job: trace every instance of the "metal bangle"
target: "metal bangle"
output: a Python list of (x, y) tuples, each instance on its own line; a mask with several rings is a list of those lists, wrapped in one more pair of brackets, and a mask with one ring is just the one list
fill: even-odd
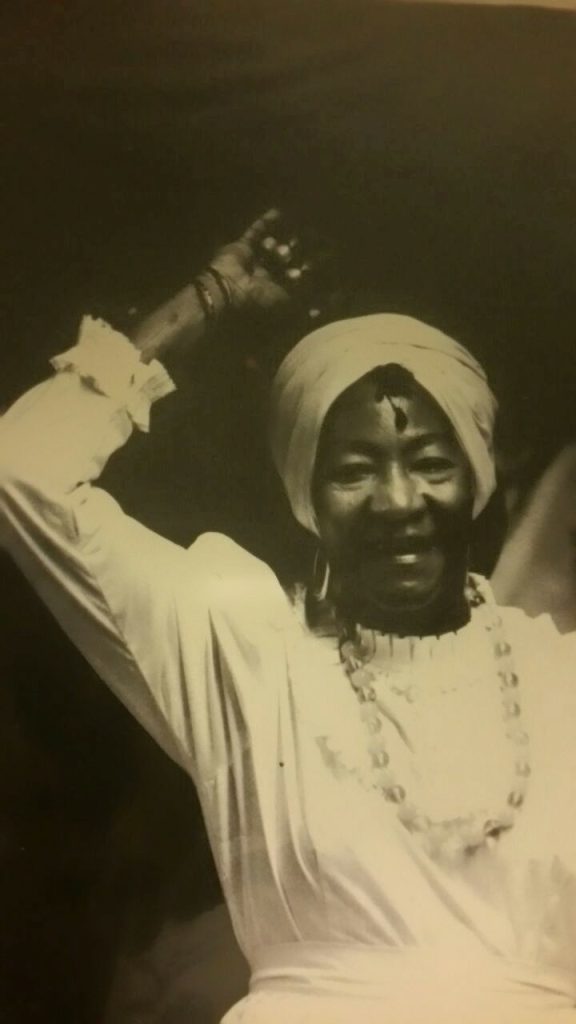
[(233, 305), (233, 296), (231, 286), (223, 274), (214, 267), (210, 265), (205, 269), (204, 273), (212, 277), (219, 289), (223, 297), (225, 305), (228, 309)]
[(193, 284), (206, 321), (209, 323), (213, 323), (216, 317), (216, 312), (213, 298), (209, 290), (201, 279), (199, 278), (194, 280)]

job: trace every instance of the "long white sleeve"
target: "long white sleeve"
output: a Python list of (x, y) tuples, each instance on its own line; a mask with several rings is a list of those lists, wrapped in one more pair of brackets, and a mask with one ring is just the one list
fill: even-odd
[(147, 430), (150, 402), (174, 387), (160, 364), (143, 365), (131, 343), (99, 322), (86, 320), (78, 346), (53, 361), (59, 373), (19, 399), (0, 422), (0, 539), (68, 634), (102, 678), (159, 744), (199, 782), (208, 782), (251, 747), (256, 734), (267, 739), (276, 689), (286, 667), (281, 629), (287, 613), (286, 597), (271, 570), (228, 538), (218, 534), (203, 534), (188, 550), (169, 542), (123, 513), (115, 499), (93, 484), (112, 452), (126, 441), (135, 425)]
[(22, 396), (0, 421), (0, 539), (76, 645), (161, 745), (178, 761), (183, 758), (169, 710), (174, 701), (174, 682), (167, 679), (169, 645), (179, 647), (175, 596), (186, 565), (186, 552), (128, 517), (110, 495), (92, 485), (111, 454), (129, 438), (134, 425), (147, 430), (150, 402), (174, 389), (171, 380), (159, 363), (144, 366), (128, 341), (100, 322), (85, 318), (77, 347), (52, 361), (60, 372)]

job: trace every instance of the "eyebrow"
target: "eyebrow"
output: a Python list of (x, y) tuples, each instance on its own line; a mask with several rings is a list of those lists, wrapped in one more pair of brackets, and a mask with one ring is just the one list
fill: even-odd
[[(412, 438), (403, 439), (405, 448), (410, 452), (416, 451), (431, 444), (438, 443), (445, 443), (454, 444), (454, 437), (446, 431), (442, 432), (441, 431), (424, 433)], [(381, 451), (381, 446), (374, 442), (359, 439), (353, 440), (346, 446), (346, 450), (351, 453), (373, 457), (377, 457)]]

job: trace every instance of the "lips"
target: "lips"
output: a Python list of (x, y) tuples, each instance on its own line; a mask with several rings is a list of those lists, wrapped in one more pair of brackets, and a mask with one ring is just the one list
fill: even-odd
[(365, 539), (361, 542), (360, 547), (363, 554), (375, 556), (381, 555), (395, 557), (424, 554), (429, 552), (439, 544), (435, 535), (419, 535), (411, 534), (399, 536), (379, 536)]

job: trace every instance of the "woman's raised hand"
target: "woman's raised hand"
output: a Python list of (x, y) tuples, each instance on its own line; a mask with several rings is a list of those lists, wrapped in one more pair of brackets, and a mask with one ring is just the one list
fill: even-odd
[(227, 286), (231, 306), (236, 309), (273, 311), (287, 306), (303, 294), (303, 288), (310, 271), (310, 264), (303, 259), (301, 244), (297, 237), (287, 238), (281, 213), (275, 209), (270, 209), (251, 224), (238, 240), (225, 245), (217, 251), (210, 264), (224, 279)]
[[(313, 267), (310, 260), (304, 260), (300, 239), (289, 236), (280, 211), (272, 208), (251, 224), (239, 239), (219, 248), (204, 272), (167, 302), (134, 326), (130, 333), (131, 339), (139, 349), (144, 363), (156, 358), (165, 358), (178, 351), (186, 351), (202, 339), (213, 322), (227, 310), (277, 314), (286, 324), (294, 319), (307, 325), (321, 316), (314, 297), (319, 289), (318, 280), (319, 258), (315, 257)], [(330, 311), (330, 301), (322, 299), (322, 316)]]

